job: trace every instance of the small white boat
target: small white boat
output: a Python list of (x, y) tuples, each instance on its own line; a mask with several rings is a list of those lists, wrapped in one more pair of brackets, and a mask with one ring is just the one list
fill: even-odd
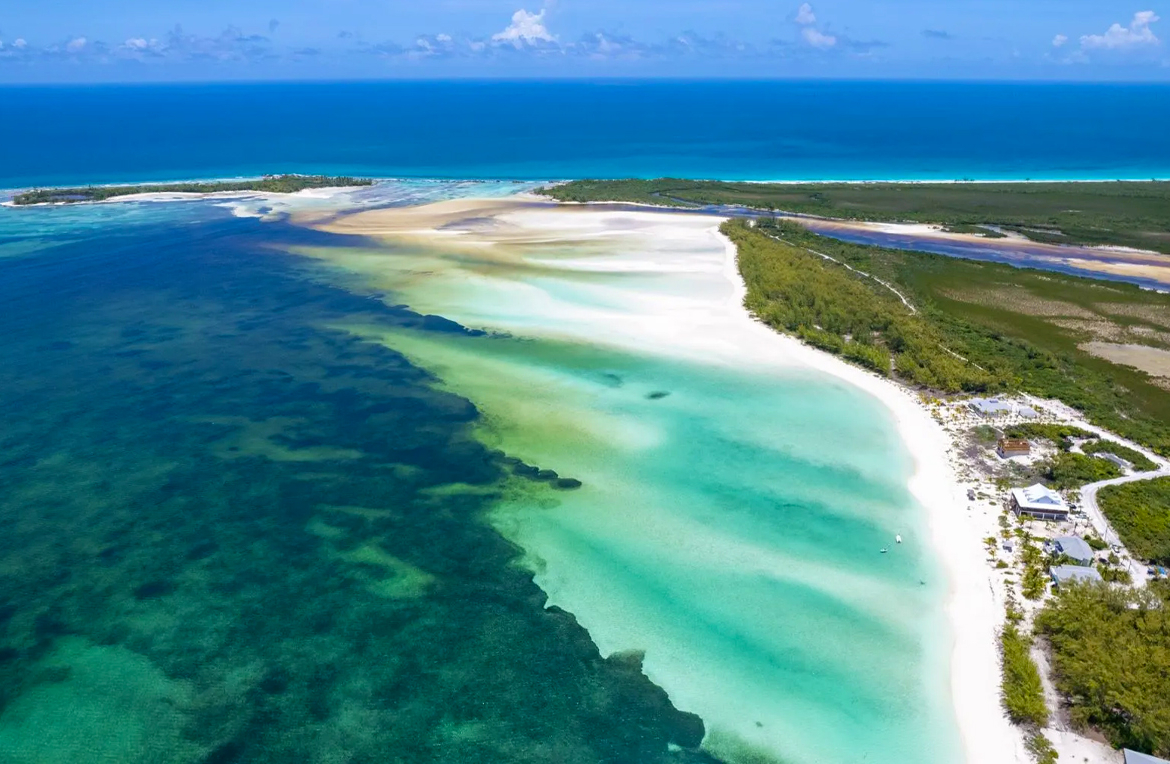
[(896, 535), (896, 541), (897, 545), (902, 543), (902, 538), (900, 535)]
[(881, 548), (879, 553), (886, 554), (888, 550), (885, 548)]

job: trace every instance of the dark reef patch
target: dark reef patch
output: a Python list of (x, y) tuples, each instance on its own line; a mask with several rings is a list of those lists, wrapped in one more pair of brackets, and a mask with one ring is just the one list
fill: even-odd
[[(89, 239), (0, 264), (0, 397), (0, 424), (6, 460), (0, 470), (0, 714), (15, 703), (58, 703), (47, 718), (73, 725), (73, 702), (117, 709), (113, 725), (150, 730), (138, 745), (115, 759), (129, 764), (270, 762), (640, 764), (711, 761), (695, 748), (704, 734), (698, 718), (678, 711), (629, 658), (604, 658), (570, 613), (545, 607), (546, 597), (517, 563), (520, 552), (483, 519), (509, 471), (571, 490), (581, 483), (488, 451), (473, 437), (474, 405), (433, 388), (431, 376), (393, 351), (326, 328), (341, 323), (468, 330), (326, 286), (318, 265), (270, 251), (270, 245), (337, 241), (276, 224), (230, 219), (218, 209), (196, 224), (93, 230)], [(0, 741), (53, 746), (12, 714), (0, 720)], [(133, 703), (89, 698), (91, 686), (119, 687)]]

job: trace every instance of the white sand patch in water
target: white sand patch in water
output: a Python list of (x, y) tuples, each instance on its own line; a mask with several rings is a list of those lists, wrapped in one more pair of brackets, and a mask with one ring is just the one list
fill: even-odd
[[(525, 549), (551, 602), (574, 612), (604, 652), (645, 649), (645, 670), (681, 708), (699, 713), (708, 724), (708, 747), (733, 761), (749, 761), (748, 749), (799, 763), (931, 761), (1011, 762), (1020, 755), (1018, 739), (999, 711), (994, 609), (978, 539), (965, 533), (960, 492), (946, 462), (946, 436), (916, 399), (900, 388), (769, 330), (746, 315), (732, 247), (707, 217), (467, 200), (416, 209), (367, 212), (330, 221), (327, 230), (383, 238), (392, 248), (308, 253), (336, 262), (419, 310), (516, 337), (471, 339), (407, 333), (382, 339), (433, 372), (485, 412), (485, 437), (512, 454), (585, 481), (585, 488), (553, 502), (517, 499), (501, 508), (496, 521)], [(936, 584), (927, 544), (942, 554), (950, 585)], [(892, 555), (876, 554), (897, 532), (908, 541)], [(951, 734), (956, 714), (962, 731), (962, 756)], [(670, 395), (650, 403), (645, 397), (657, 389)]]

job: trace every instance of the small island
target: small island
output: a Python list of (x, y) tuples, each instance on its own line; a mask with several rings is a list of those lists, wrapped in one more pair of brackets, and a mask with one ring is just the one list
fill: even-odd
[(293, 193), (308, 189), (372, 186), (374, 180), (340, 176), (283, 174), (285, 175), (267, 175), (260, 178), (241, 180), (189, 182), (161, 184), (137, 184), (133, 185), (35, 189), (17, 194), (11, 202), (16, 205), (61, 204), (102, 201), (121, 196), (158, 193), (181, 193), (204, 194), (222, 192)]

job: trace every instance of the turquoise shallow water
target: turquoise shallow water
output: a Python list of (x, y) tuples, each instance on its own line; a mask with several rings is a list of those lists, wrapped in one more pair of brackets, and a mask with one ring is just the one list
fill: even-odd
[[(17, 762), (463, 762), (852, 761), (860, 749), (874, 762), (958, 761), (945, 675), (944, 581), (926, 546), (921, 511), (905, 491), (911, 464), (886, 412), (857, 390), (808, 371), (747, 371), (570, 336), (578, 314), (531, 313), (532, 302), (488, 305), (470, 299), (483, 284), (515, 285), (590, 309), (627, 309), (623, 289), (662, 287), (662, 276), (647, 271), (620, 277), (549, 270), (560, 260), (610, 258), (608, 246), (532, 245), (523, 252), (548, 258), (535, 278), (523, 264), (477, 263), (458, 250), (390, 246), (232, 215), (216, 204), (196, 202), (0, 211), (0, 296), (9, 307), (2, 320), (0, 520), (10, 531), (0, 543), (0, 745)], [(584, 482), (570, 491), (526, 477), (528, 464)], [(467, 194), (467, 189), (413, 185), (393, 190), (401, 199)], [(473, 334), (437, 316), (488, 329), (509, 315), (507, 333)], [(908, 541), (895, 555), (877, 555), (897, 531)], [(676, 282), (701, 295), (703, 279)]]
[[(605, 653), (642, 650), (645, 670), (682, 709), (698, 713), (708, 725), (707, 749), (732, 761), (843, 762), (862, 756), (873, 763), (959, 760), (948, 682), (949, 631), (941, 610), (947, 584), (931, 555), (924, 513), (905, 488), (913, 467), (888, 412), (860, 390), (761, 346), (752, 325), (720, 317), (735, 292), (723, 269), (725, 249), (705, 218), (641, 213), (520, 208), (505, 213), (470, 209), (431, 244), (405, 239), (373, 246), (312, 249), (310, 253), (360, 277), (366, 289), (396, 289), (394, 298), (489, 332), (486, 336), (440, 335), (348, 327), (433, 371), (446, 389), (472, 400), (483, 415), (477, 428), (486, 443), (531, 464), (583, 481), (583, 487), (549, 502), (524, 495), (503, 497), (492, 521), (521, 548), (552, 602), (573, 612)], [(784, 344), (764, 330), (765, 343)]]

